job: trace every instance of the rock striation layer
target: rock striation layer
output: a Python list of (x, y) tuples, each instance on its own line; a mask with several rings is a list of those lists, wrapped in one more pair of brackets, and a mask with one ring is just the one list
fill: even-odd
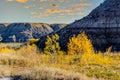
[[(56, 24), (52, 25), (53, 24), (39, 23), (10, 23), (12, 24), (8, 23), (3, 23), (5, 24), (0, 24), (0, 41), (5, 42), (26, 42), (31, 38), (38, 38), (38, 39), (43, 36), (48, 35), (48, 34), (53, 32), (58, 31), (62, 28), (66, 26), (66, 25), (65, 23), (63, 27), (63, 24), (58, 24), (60, 25)], [(57, 29), (54, 29), (55, 28)]]
[[(74, 35), (76, 35), (82, 32), (85, 32), (91, 40), (94, 46), (95, 50), (100, 51), (98, 50), (103, 51), (107, 50), (105, 49), (111, 46), (114, 48), (111, 48), (115, 51), (119, 51), (120, 49), (120, 0), (106, 0), (102, 3), (96, 8), (88, 15), (87, 16), (68, 25), (64, 28), (57, 32), (60, 36), (60, 45), (62, 48), (62, 49), (66, 50), (67, 48), (66, 46), (69, 41), (70, 38)], [(40, 40), (42, 41), (39, 41), (40, 47), (44, 47), (45, 46), (41, 46), (44, 45), (44, 42), (41, 42), (44, 40)]]

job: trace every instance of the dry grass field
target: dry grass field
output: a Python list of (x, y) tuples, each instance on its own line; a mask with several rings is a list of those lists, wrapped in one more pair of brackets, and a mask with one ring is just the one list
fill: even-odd
[[(70, 49), (73, 49), (67, 52), (61, 51), (55, 51), (59, 53), (60, 54), (53, 53), (55, 54), (49, 54), (50, 49), (48, 48), (44, 49), (47, 51), (41, 52), (34, 44), (32, 45), (28, 45), (25, 45), (17, 49), (12, 47), (13, 48), (0, 46), (0, 77), (3, 78), (7, 77), (16, 78), (16, 77), (20, 79), (21, 80), (120, 80), (120, 54), (119, 52), (115, 52), (113, 53), (109, 51), (108, 51), (104, 53), (100, 52), (96, 53), (95, 54), (91, 47), (93, 46), (89, 46), (89, 48), (85, 46), (84, 45), (79, 47), (80, 52), (81, 53), (83, 52), (83, 54), (78, 54), (77, 55), (75, 51), (79, 52), (75, 47), (70, 47)], [(85, 45), (90, 45), (89, 42), (90, 41), (85, 40), (87, 41)], [(71, 44), (69, 45), (73, 45), (73, 41), (71, 39)], [(76, 39), (76, 41), (77, 43), (77, 39), (75, 37), (72, 39)], [(2, 45), (8, 45), (4, 43), (4, 44), (2, 43)], [(15, 45), (17, 43), (10, 43)], [(45, 44), (48, 45), (49, 43)], [(50, 38), (49, 41), (51, 40)]]

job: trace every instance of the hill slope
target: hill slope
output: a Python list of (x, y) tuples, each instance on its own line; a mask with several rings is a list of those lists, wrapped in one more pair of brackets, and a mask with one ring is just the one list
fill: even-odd
[[(92, 42), (96, 50), (100, 50), (105, 51), (109, 46), (113, 46), (113, 50), (118, 51), (116, 50), (120, 50), (120, 33), (119, 35), (120, 31), (120, 0), (106, 0), (96, 8), (87, 16), (70, 24), (64, 28), (57, 32), (60, 36), (60, 44), (62, 48), (66, 50), (67, 46), (66, 48), (67, 43), (69, 40), (69, 38), (75, 34), (77, 35), (78, 34), (82, 32), (86, 32), (87, 36), (88, 35)], [(40, 47), (43, 47), (41, 43), (43, 43), (42, 41), (38, 42), (41, 44)]]
[[(10, 23), (6, 23), (4, 24), (0, 24), (0, 33), (2, 38), (2, 42), (25, 42), (29, 40), (29, 39), (33, 37), (36, 38), (41, 38), (39, 37), (44, 36), (52, 32), (57, 31), (58, 31), (62, 28), (66, 26), (66, 24), (57, 24), (51, 25), (53, 24), (39, 23), (14, 23), (8, 24)], [(57, 29), (54, 29), (55, 28)]]

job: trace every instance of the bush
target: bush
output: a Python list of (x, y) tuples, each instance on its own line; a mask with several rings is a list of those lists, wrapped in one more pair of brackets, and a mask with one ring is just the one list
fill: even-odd
[(68, 44), (68, 54), (70, 55), (74, 55), (74, 57), (71, 62), (73, 63), (77, 63), (75, 62), (85, 65), (93, 64), (98, 65), (108, 64), (106, 65), (114, 63), (113, 62), (111, 59), (106, 56), (104, 56), (101, 52), (97, 53), (95, 53), (91, 42), (88, 38), (86, 34), (84, 33), (82, 33), (77, 36), (73, 36), (70, 40)]
[(70, 40), (67, 46), (68, 46), (68, 54), (71, 55), (76, 55), (89, 54), (94, 54), (94, 50), (90, 40), (88, 38), (86, 34), (84, 33), (82, 33), (77, 36), (73, 36)]
[(44, 49), (44, 53), (49, 55), (54, 54), (56, 54), (61, 55), (62, 53), (62, 51), (60, 51), (60, 48), (58, 40), (59, 40), (59, 37), (56, 33), (55, 35), (51, 36), (53, 37), (47, 36), (47, 41), (45, 42), (46, 46)]

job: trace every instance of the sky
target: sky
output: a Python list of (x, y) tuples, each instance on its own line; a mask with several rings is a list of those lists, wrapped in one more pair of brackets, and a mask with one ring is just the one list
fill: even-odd
[(51, 23), (49, 24), (56, 23), (70, 23), (76, 21), (74, 20), (78, 20), (87, 15), (96, 7), (105, 0), (0, 0), (0, 23), (6, 23), (23, 22), (27, 22), (44, 23)]

